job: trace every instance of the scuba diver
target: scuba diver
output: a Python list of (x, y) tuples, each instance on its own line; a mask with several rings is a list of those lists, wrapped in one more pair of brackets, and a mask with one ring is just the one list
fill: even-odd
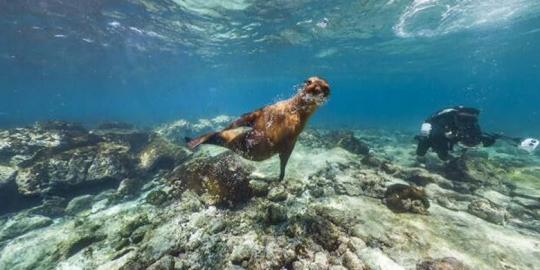
[(424, 156), (431, 147), (441, 160), (448, 160), (451, 156), (449, 153), (457, 143), (467, 147), (473, 147), (481, 144), (485, 147), (492, 146), (498, 140), (504, 140), (520, 148), (531, 153), (537, 148), (540, 143), (537, 139), (529, 138), (525, 139), (510, 137), (500, 134), (488, 133), (482, 132), (478, 120), (480, 112), (478, 109), (460, 106), (456, 106), (442, 110), (434, 114), (422, 124), (421, 131), (421, 135), (414, 137), (418, 142), (416, 154), (420, 157)]

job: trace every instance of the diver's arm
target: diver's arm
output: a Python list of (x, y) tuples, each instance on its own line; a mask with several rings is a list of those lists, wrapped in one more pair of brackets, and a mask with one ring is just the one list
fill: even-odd
[(485, 147), (487, 147), (491, 146), (495, 144), (496, 140), (503, 140), (515, 146), (519, 145), (523, 139), (521, 138), (512, 137), (504, 135), (500, 133), (483, 133), (482, 136), (482, 142)]

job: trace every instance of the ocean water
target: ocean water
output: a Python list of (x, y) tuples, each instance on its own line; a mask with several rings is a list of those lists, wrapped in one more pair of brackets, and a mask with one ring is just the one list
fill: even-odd
[[(429, 186), (409, 174), (393, 174), (380, 168), (349, 165), (362, 159), (331, 147), (316, 148), (308, 137), (295, 149), (283, 189), (287, 190), (288, 226), (292, 227), (292, 213), (300, 213), (300, 209), (334, 207), (329, 215), (359, 216), (355, 221), (331, 219), (344, 236), (366, 242), (367, 248), (350, 248), (356, 259), (344, 259), (342, 264), (349, 269), (425, 269), (417, 265), (426, 258), (454, 257), (472, 269), (537, 269), (540, 257), (540, 158), (500, 142), (495, 147), (472, 150), (479, 162), (466, 163), (470, 172), (467, 176), (455, 176), (461, 167), (442, 163), (434, 156), (424, 165), (416, 164), (414, 137), (423, 121), (436, 111), (458, 104), (481, 109), (480, 123), (484, 130), (525, 138), (540, 138), (540, 0), (0, 0), (0, 195), (3, 195), (5, 208), (0, 205), (0, 269), (143, 269), (161, 260), (173, 260), (176, 269), (328, 269), (341, 256), (324, 247), (296, 256), (295, 259), (277, 259), (259, 252), (242, 258), (228, 258), (235, 254), (230, 247), (247, 243), (260, 251), (265, 244), (262, 238), (285, 233), (273, 224), (266, 232), (236, 224), (247, 231), (228, 232), (234, 215), (201, 199), (202, 204), (186, 195), (179, 206), (151, 210), (138, 202), (168, 181), (148, 183), (134, 196), (114, 200), (99, 192), (127, 185), (122, 180), (136, 178), (137, 173), (123, 172), (142, 165), (148, 156), (130, 149), (126, 155), (120, 148), (104, 151), (101, 144), (87, 164), (77, 159), (63, 162), (56, 151), (32, 152), (66, 143), (46, 132), (27, 136), (38, 141), (15, 144), (15, 129), (53, 120), (79, 123), (90, 129), (104, 122), (124, 122), (145, 130), (154, 130), (185, 150), (181, 136), (195, 136), (199, 133), (224, 126), (233, 119), (177, 132), (173, 124), (180, 119), (195, 122), (220, 116), (237, 116), (295, 95), (305, 79), (318, 75), (330, 83), (331, 97), (314, 115), (307, 128), (322, 133), (346, 129), (371, 147), (371, 154), (382, 160), (404, 167), (399, 170), (423, 169), (447, 192)], [(427, 189), (432, 219), (388, 212), (383, 203), (370, 201), (376, 195), (346, 194), (346, 198), (333, 196), (362, 184), (358, 175), (376, 177), (371, 171), (393, 176), (395, 180)], [(83, 235), (88, 232), (75, 225), (79, 221), (124, 229), (126, 220), (139, 218), (134, 213), (149, 210), (140, 226), (151, 228), (139, 242), (129, 240), (130, 250), (109, 248), (118, 244), (115, 229), (99, 229), (100, 233), (83, 239), (69, 240), (71, 236), (54, 237), (60, 232)], [(310, 189), (312, 179), (323, 179), (320, 172), (336, 170), (334, 182), (345, 181), (333, 194), (312, 198), (320, 190)], [(227, 232), (237, 237), (217, 249), (209, 233), (195, 231), (222, 217), (229, 226), (214, 235)], [(53, 212), (80, 195), (99, 196), (91, 201), (92, 209), (72, 214)], [(100, 169), (93, 163), (108, 152), (142, 163), (119, 168), (113, 166)], [(185, 243), (158, 248), (156, 242), (170, 244), (156, 234), (196, 235), (204, 241), (199, 249), (191, 247), (193, 239)], [(277, 160), (253, 164), (258, 177), (276, 180)], [(164, 176), (186, 159), (178, 159), (178, 152), (146, 180)], [(211, 221), (181, 220), (183, 205), (195, 205), (199, 216)], [(34, 185), (39, 173), (33, 175), (35, 164), (49, 164), (47, 180)], [(251, 211), (259, 214), (258, 201), (236, 211), (238, 217), (250, 216)], [(51, 241), (61, 247), (52, 252), (32, 240)], [(400, 237), (426, 229), (426, 235), (417, 236), (418, 243)], [(57, 178), (70, 184), (50, 194)], [(299, 181), (311, 192), (295, 193)], [(116, 214), (123, 217), (121, 225), (107, 219)], [(138, 251), (150, 246), (156, 251), (150, 255)], [(65, 155), (82, 156), (70, 146)], [(443, 231), (449, 231), (449, 242), (434, 243), (445, 238)], [(66, 172), (51, 172), (54, 168), (68, 166)], [(275, 239), (282, 250), (294, 249)], [(170, 224), (187, 224), (183, 232)], [(214, 250), (219, 256), (211, 257), (205, 251)], [(336, 164), (351, 166), (349, 169), (337, 169)], [(210, 147), (211, 157), (221, 150)], [(21, 157), (35, 163), (18, 163)], [(285, 260), (281, 265), (273, 265), (268, 262)], [(17, 252), (24, 252), (23, 259), (17, 259)], [(345, 215), (345, 208), (356, 211)], [(493, 244), (493, 249), (478, 250)], [(344, 262), (359, 261), (356, 266)], [(323, 180), (319, 186), (331, 185)]]

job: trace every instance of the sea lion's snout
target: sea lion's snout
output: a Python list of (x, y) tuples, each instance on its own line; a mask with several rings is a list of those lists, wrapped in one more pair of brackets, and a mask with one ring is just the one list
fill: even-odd
[(318, 77), (311, 77), (305, 81), (305, 85), (304, 90), (305, 92), (315, 96), (319, 96), (321, 95), (326, 98), (330, 95), (330, 89), (329, 85), (325, 80)]

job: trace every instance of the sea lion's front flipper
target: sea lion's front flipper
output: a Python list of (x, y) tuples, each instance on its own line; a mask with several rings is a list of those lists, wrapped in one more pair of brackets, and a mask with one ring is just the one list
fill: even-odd
[(294, 143), (293, 145), (281, 153), (279, 154), (280, 162), (280, 170), (279, 181), (282, 181), (284, 178), (285, 174), (285, 170), (289, 159), (292, 152), (294, 148)]
[(262, 114), (262, 109), (260, 109), (253, 112), (247, 113), (242, 115), (240, 118), (236, 120), (227, 127), (226, 130), (229, 129), (234, 129), (240, 127), (252, 127), (254, 123)]

